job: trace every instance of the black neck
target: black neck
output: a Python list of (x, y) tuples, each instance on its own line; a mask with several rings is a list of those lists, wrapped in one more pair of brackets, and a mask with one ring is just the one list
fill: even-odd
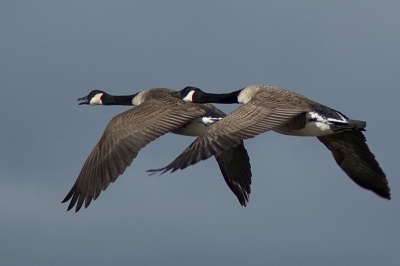
[(136, 94), (132, 95), (116, 96), (111, 95), (107, 95), (103, 96), (102, 100), (102, 104), (105, 105), (124, 105), (133, 106), (132, 101)]
[(203, 92), (194, 97), (194, 102), (201, 103), (220, 103), (227, 104), (238, 103), (238, 95), (240, 94), (241, 90), (239, 90), (234, 92), (228, 93), (219, 94), (207, 93)]

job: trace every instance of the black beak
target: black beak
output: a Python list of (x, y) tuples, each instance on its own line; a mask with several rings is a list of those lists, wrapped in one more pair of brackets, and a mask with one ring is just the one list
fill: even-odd
[(88, 105), (89, 104), (88, 97), (89, 96), (85, 96), (81, 98), (78, 98), (78, 100), (79, 102), (80, 100), (79, 105), (84, 105), (84, 104)]
[(174, 91), (176, 92), (172, 92), (171, 94), (173, 97), (182, 98), (180, 96), (180, 92), (178, 91)]

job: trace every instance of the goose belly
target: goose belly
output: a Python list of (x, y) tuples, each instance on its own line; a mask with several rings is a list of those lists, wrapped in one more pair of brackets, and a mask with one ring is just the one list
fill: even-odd
[(200, 118), (194, 120), (182, 127), (173, 131), (172, 133), (181, 135), (190, 136), (199, 136), (205, 132), (208, 127), (209, 126), (214, 123), (217, 122), (223, 118), (204, 117), (200, 117)]
[(315, 137), (329, 135), (335, 133), (335, 132), (331, 130), (329, 124), (322, 122), (315, 121), (311, 121), (306, 123), (304, 128), (295, 130), (292, 129), (288, 129), (288, 128), (284, 126), (277, 128), (273, 129), (273, 131), (278, 133), (281, 134), (295, 136), (313, 136)]

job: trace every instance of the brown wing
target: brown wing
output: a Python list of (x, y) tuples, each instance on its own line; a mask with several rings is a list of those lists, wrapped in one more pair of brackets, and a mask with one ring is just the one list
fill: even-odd
[(372, 191), (384, 198), (390, 199), (390, 189), (385, 175), (366, 143), (366, 139), (361, 131), (350, 131), (319, 137), (318, 138), (332, 153), (332, 154), (337, 163), (341, 168), (355, 183), (364, 188)]
[(249, 199), (249, 195), (251, 191), (250, 187), (252, 174), (251, 171), (250, 159), (242, 141), (238, 146), (234, 147), (222, 152), (218, 155), (215, 156), (219, 166), (222, 174), (226, 183), (231, 190), (237, 197), (241, 205), (245, 207)]
[(179, 169), (183, 169), (200, 161), (208, 158), (214, 155), (218, 155), (227, 150), (240, 144), (242, 140), (255, 137), (257, 135), (282, 125), (286, 123), (299, 114), (305, 111), (304, 109), (289, 109), (278, 107), (267, 107), (268, 103), (256, 101), (251, 101), (246, 104), (238, 108), (220, 121), (209, 127), (209, 130), (200, 136), (171, 163), (167, 166), (161, 169), (149, 170), (149, 172), (157, 172), (162, 171), (162, 173), (169, 171), (173, 172)]
[(189, 112), (171, 108), (157, 101), (150, 100), (145, 102), (140, 105), (118, 115), (111, 119), (104, 132), (101, 138), (88, 157), (75, 183), (67, 195), (62, 202), (66, 202), (71, 199), (67, 211), (76, 206), (75, 212), (79, 211), (85, 201), (85, 209), (89, 205), (92, 199), (95, 200), (103, 189), (103, 191), (123, 173), (137, 155), (139, 151), (149, 143), (159, 137), (182, 126), (192, 120), (204, 114), (204, 111), (199, 109), (193, 109)]
[[(218, 155), (215, 158), (218, 164), (224, 179), (229, 188), (236, 196), (242, 206), (246, 206), (249, 199), (251, 180), (252, 175), (251, 170), (250, 159), (243, 143), (239, 145), (222, 152)], [(165, 89), (162, 91), (158, 89), (156, 91), (158, 95), (156, 97), (165, 104), (176, 107), (184, 105), (187, 108), (199, 108), (205, 111), (207, 116), (213, 116), (224, 117), (227, 115), (210, 103), (202, 104), (189, 103), (182, 101), (176, 101), (176, 98), (171, 96), (171, 91), (170, 89), (166, 95)]]

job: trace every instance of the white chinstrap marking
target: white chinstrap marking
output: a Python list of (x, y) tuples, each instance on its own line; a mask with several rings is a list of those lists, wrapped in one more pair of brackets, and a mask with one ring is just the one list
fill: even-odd
[(102, 101), (101, 98), (103, 95), (103, 93), (99, 93), (97, 94), (93, 97), (92, 98), (89, 103), (91, 105), (102, 105)]
[(196, 92), (193, 90), (189, 92), (182, 100), (188, 102), (193, 102), (193, 94)]

